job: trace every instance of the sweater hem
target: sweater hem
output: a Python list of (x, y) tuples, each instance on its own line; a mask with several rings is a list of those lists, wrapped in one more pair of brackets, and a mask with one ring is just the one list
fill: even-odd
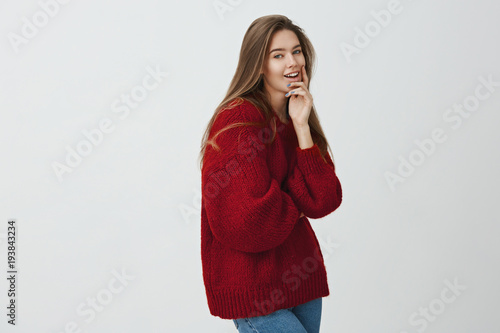
[(207, 287), (206, 289), (210, 313), (223, 319), (233, 319), (253, 317), (266, 315), (281, 309), (285, 309), (299, 305), (320, 297), (325, 297), (330, 294), (325, 271), (321, 269), (320, 271), (303, 279), (298, 276), (288, 279), (288, 282), (295, 281), (290, 285), (282, 284), (274, 287), (270, 286), (256, 287), (256, 289), (240, 288), (236, 286), (233, 288), (215, 288)]

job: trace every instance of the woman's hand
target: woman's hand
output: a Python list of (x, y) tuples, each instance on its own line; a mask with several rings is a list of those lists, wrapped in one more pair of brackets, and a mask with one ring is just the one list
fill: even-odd
[(293, 122), (295, 126), (307, 126), (310, 113), (312, 108), (313, 100), (312, 96), (307, 88), (309, 80), (304, 65), (301, 69), (302, 78), (302, 82), (290, 82), (290, 90), (285, 97), (290, 97), (289, 106), (289, 115)]
[(304, 216), (305, 216), (304, 213), (301, 212), (301, 215), (298, 217), (300, 218)]

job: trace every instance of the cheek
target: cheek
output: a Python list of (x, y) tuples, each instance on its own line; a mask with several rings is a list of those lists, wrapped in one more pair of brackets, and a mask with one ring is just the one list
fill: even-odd
[(305, 65), (305, 58), (302, 54), (300, 61), (300, 63), (301, 65)]
[(271, 66), (270, 67), (270, 71), (271, 75), (277, 78), (282, 76), (284, 72), (284, 69), (282, 65), (276, 63)]

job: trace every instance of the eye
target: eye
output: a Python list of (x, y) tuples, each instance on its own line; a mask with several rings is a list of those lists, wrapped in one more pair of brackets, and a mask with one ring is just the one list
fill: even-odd
[[(296, 50), (292, 53), (294, 54), (298, 54), (301, 53), (301, 50)], [(275, 55), (273, 58), (277, 58), (278, 56), (282, 57), (282, 55), (280, 54)]]

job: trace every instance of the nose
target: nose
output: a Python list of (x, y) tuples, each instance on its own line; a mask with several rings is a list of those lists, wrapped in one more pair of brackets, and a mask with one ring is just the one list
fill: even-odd
[(297, 63), (297, 62), (293, 54), (289, 54), (287, 60), (287, 65), (288, 67), (292, 67), (298, 64)]

